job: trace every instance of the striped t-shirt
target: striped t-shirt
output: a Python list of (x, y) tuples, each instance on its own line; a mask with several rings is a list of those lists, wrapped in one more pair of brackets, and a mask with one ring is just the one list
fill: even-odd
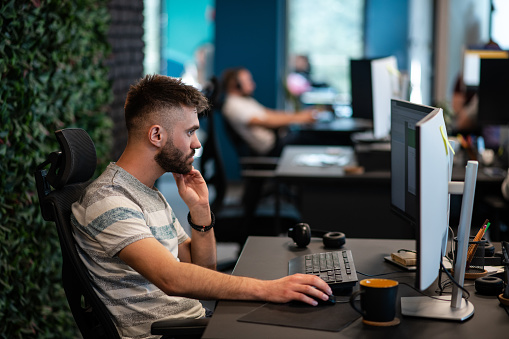
[(178, 259), (178, 245), (188, 239), (187, 235), (163, 195), (156, 189), (149, 188), (116, 164), (111, 163), (102, 175), (87, 187), (85, 194), (73, 204), (71, 220), (79, 254), (90, 273), (96, 292), (111, 312), (120, 334), (123, 338), (151, 338), (150, 329), (152, 322), (163, 319), (192, 318), (204, 317), (205, 312), (200, 302), (193, 299), (169, 296), (162, 291), (121, 260), (117, 255), (125, 246), (145, 238), (154, 237), (161, 243)]

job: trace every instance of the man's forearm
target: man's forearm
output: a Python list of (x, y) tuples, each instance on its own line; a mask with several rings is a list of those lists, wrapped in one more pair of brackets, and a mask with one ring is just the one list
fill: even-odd
[(177, 263), (178, 267), (173, 270), (173, 277), (178, 276), (178, 279), (170, 279), (169, 289), (161, 288), (167, 293), (171, 295), (179, 295), (198, 299), (237, 300), (262, 300), (271, 302), (282, 303), (288, 302), (292, 300), (297, 300), (311, 304), (316, 306), (317, 302), (316, 299), (327, 300), (328, 295), (332, 293), (329, 286), (320, 278), (313, 275), (299, 274), (288, 276), (274, 280), (259, 280), (253, 278), (229, 275), (214, 271), (205, 269), (194, 265), (185, 263)]
[[(154, 238), (144, 238), (127, 246), (119, 252), (119, 258), (169, 295), (190, 297), (200, 299), (227, 299), (250, 300), (264, 300), (274, 302), (287, 302), (293, 300), (299, 300), (316, 306), (316, 301), (312, 297), (327, 300), (331, 291), (329, 286), (321, 279), (313, 275), (299, 274), (284, 277), (276, 280), (266, 281), (243, 277), (238, 277), (224, 274), (189, 263), (190, 260), (185, 262), (178, 262), (163, 245)], [(203, 248), (198, 248), (199, 256), (211, 250), (205, 248), (213, 234), (204, 234), (202, 238), (195, 240), (206, 240), (203, 244), (199, 241), (193, 245), (204, 246)], [(187, 240), (184, 242), (190, 245), (193, 241)]]
[(172, 274), (173, 277), (178, 277), (173, 282), (169, 284), (170, 288), (166, 289), (161, 285), (162, 289), (168, 294), (189, 297), (197, 299), (226, 299), (249, 300), (260, 300), (264, 299), (264, 286), (267, 282), (249, 278), (233, 276), (195, 266), (194, 264), (179, 263), (178, 274)]
[(263, 119), (258, 120), (258, 123), (263, 126), (269, 128), (277, 128), (287, 126), (293, 122), (294, 122), (295, 118), (295, 117), (287, 112), (279, 114), (274, 112), (276, 111), (272, 111), (267, 113)]
[(190, 250), (192, 263), (200, 266), (212, 269), (216, 269), (217, 261), (216, 241), (215, 240), (214, 230), (212, 229), (206, 232), (200, 232), (196, 230), (192, 229), (192, 237), (191, 246)]
[(214, 229), (206, 230), (213, 222), (212, 216), (209, 206), (194, 208), (190, 211), (191, 223), (197, 226), (206, 228), (204, 233), (191, 227), (192, 231), (191, 238), (192, 239), (190, 247), (191, 262), (200, 266), (212, 269), (216, 269), (216, 244), (215, 240)]

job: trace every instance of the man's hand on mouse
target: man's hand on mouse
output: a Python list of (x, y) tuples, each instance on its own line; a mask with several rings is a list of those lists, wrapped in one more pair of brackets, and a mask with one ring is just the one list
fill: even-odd
[(292, 301), (300, 301), (314, 306), (318, 305), (318, 300), (327, 301), (332, 293), (330, 286), (327, 283), (317, 276), (304, 274), (295, 274), (275, 280), (266, 281), (267, 284), (265, 300), (278, 303), (284, 303)]

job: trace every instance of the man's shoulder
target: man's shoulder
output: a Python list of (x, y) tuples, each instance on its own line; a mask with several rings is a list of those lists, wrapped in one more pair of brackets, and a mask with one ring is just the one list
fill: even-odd
[(119, 173), (117, 166), (110, 164), (104, 172), (87, 187), (81, 199), (81, 204), (86, 206), (102, 201), (102, 204), (109, 200), (109, 204), (116, 202), (115, 204), (122, 204), (122, 201), (133, 200), (128, 198), (131, 194), (128, 192), (133, 189), (129, 186), (129, 181), (122, 177)]

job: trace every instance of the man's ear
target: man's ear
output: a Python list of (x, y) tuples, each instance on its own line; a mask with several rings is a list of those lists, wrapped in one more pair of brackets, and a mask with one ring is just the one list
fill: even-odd
[(164, 141), (166, 138), (166, 131), (159, 125), (151, 125), (148, 131), (148, 136), (150, 143), (159, 148), (163, 146), (164, 145)]

